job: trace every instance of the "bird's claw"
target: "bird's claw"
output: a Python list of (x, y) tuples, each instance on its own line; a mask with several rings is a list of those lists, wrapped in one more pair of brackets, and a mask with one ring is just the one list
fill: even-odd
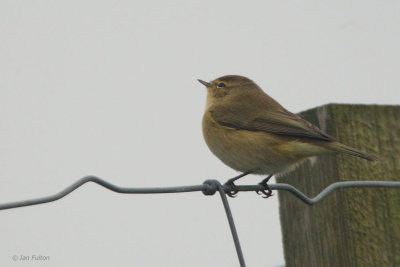
[(232, 198), (236, 197), (239, 191), (238, 190), (236, 186), (233, 182), (229, 182), (229, 181), (223, 185), (227, 185), (231, 187), (231, 190), (226, 192), (227, 195)]
[(257, 194), (262, 196), (264, 198), (268, 198), (272, 196), (273, 196), (272, 190), (269, 187), (267, 183), (265, 183), (262, 182), (258, 184), (261, 185), (265, 188), (261, 190), (257, 190), (256, 192)]
[(264, 198), (268, 198), (272, 196), (273, 196), (273, 194), (271, 190), (269, 189), (266, 190), (268, 191), (264, 190), (257, 190), (256, 192), (257, 194), (262, 196)]

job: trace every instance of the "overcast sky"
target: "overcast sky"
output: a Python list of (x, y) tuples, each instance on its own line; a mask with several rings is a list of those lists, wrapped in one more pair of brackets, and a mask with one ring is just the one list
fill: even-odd
[[(205, 106), (206, 90), (195, 79), (211, 80), (225, 74), (240, 74), (252, 79), (289, 110), (296, 112), (329, 103), (358, 103), (399, 104), (400, 34), (400, 3), (396, 1), (333, 1), (326, 3), (311, 1), (123, 1), (25, 1), (3, 0), (0, 6), (0, 203), (45, 196), (56, 193), (85, 175), (93, 174), (119, 186), (133, 187), (195, 185), (214, 177), (222, 182), (238, 174), (223, 164), (208, 150), (201, 133), (201, 119)], [(0, 226), (2, 230), (0, 246), (0, 266), (239, 266), (227, 221), (219, 196), (207, 197), (198, 192), (194, 193), (161, 195), (119, 195), (92, 184), (87, 184), (59, 201), (43, 205), (0, 211)], [(284, 264), (277, 195), (266, 200), (249, 191), (230, 201), (247, 266), (279, 266)], [(50, 258), (45, 261), (13, 261), (13, 255), (41, 255)], [(258, 183), (262, 177), (254, 176), (243, 179), (242, 184)]]

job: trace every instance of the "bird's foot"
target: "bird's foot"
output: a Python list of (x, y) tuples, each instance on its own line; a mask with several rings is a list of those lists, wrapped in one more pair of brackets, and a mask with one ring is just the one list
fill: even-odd
[(259, 184), (264, 186), (265, 189), (261, 190), (257, 190), (256, 192), (257, 194), (262, 196), (264, 198), (268, 198), (272, 196), (273, 196), (272, 190), (271, 190), (267, 184), (263, 184), (259, 183)]
[(233, 179), (228, 180), (225, 184), (224, 182), (224, 185), (227, 185), (231, 187), (231, 190), (226, 192), (226, 193), (228, 196), (233, 198), (237, 196), (238, 192), (239, 192), (235, 184), (234, 185), (234, 181), (230, 181)]
[(231, 187), (231, 190), (225, 193), (230, 197), (236, 197), (236, 196), (238, 193), (239, 192), (234, 182), (240, 178), (241, 178), (253, 172), (251, 171), (246, 171), (239, 175), (228, 180), (224, 185), (227, 185)]
[(273, 175), (269, 175), (269, 176), (260, 182), (259, 185), (261, 185), (265, 188), (264, 189), (255, 191), (257, 194), (262, 196), (264, 198), (268, 198), (272, 196), (273, 196), (272, 190), (270, 188), (267, 183), (272, 176)]

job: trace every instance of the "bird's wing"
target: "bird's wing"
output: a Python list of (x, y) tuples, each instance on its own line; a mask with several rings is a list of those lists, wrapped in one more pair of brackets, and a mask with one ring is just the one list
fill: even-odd
[(223, 106), (224, 105), (213, 107), (210, 111), (213, 119), (221, 125), (232, 128), (253, 131), (260, 131), (284, 136), (295, 137), (302, 137), (328, 141), (332, 141), (334, 138), (328, 135), (312, 124), (298, 116), (284, 109), (276, 111), (271, 111), (264, 109), (257, 110), (253, 106), (238, 104), (237, 105)]

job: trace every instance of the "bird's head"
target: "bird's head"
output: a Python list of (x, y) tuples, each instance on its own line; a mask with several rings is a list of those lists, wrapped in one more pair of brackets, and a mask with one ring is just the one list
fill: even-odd
[(248, 94), (254, 90), (261, 91), (261, 89), (251, 80), (243, 76), (235, 75), (227, 75), (218, 78), (210, 82), (206, 82), (202, 80), (197, 80), (201, 83), (206, 87), (208, 92), (207, 101), (208, 105), (212, 103), (216, 103), (223, 102), (234, 97), (242, 96)]

